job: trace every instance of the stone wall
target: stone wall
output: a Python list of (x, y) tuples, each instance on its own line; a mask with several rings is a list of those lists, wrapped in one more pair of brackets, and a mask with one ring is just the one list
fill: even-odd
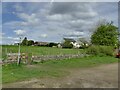
[(36, 62), (39, 62), (49, 60), (60, 60), (65, 59), (78, 58), (83, 57), (88, 55), (85, 54), (68, 54), (64, 55), (44, 55), (36, 56), (32, 56), (32, 60)]
[[(65, 59), (78, 58), (86, 56), (89, 56), (85, 54), (65, 54), (63, 55), (44, 55), (34, 56), (32, 55), (29, 59), (33, 61), (34, 62), (38, 62), (50, 60), (61, 60)], [(7, 60), (3, 61), (3, 63), (12, 63), (17, 62), (18, 56), (16, 55), (11, 55), (9, 56), (8, 54)], [(21, 60), (22, 62), (26, 62), (26, 59), (28, 63), (28, 58), (26, 58), (27, 57), (29, 56), (26, 56), (22, 54)], [(24, 57), (25, 56), (25, 58)]]

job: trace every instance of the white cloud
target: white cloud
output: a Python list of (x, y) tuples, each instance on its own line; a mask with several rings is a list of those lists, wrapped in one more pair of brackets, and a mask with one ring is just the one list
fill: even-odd
[(31, 26), (35, 25), (35, 26), (39, 24), (39, 19), (35, 13), (33, 13), (29, 15), (25, 13), (21, 13), (17, 14), (19, 18), (20, 18), (24, 21), (20, 23), (22, 24), (21, 25), (27, 26)]
[[(118, 2), (120, 0), (54, 0), (54, 2)], [(51, 2), (51, 0), (3, 0), (3, 2)]]
[(45, 38), (49, 35), (46, 34), (42, 34), (39, 36)]
[(64, 15), (68, 14), (66, 15), (71, 15), (74, 20), (75, 18), (78, 19), (83, 19), (88, 18), (86, 19), (91, 18), (92, 18), (96, 16), (97, 16), (97, 12), (94, 11), (92, 7), (92, 6), (94, 6), (89, 3), (86, 3), (82, 2), (84, 3), (80, 3), (78, 2), (79, 3), (73, 2), (74, 3), (68, 2), (62, 2), (58, 3), (54, 3), (50, 9), (49, 14), (50, 15), (59, 15), (60, 17), (60, 14), (64, 16)]
[(2, 36), (6, 34), (2, 32), (1, 33), (0, 31), (0, 36)]
[(23, 27), (21, 25), (21, 21), (9, 21), (11, 22), (2, 23), (3, 30), (4, 28), (9, 29), (13, 29)]
[(2, 3), (0, 1), (0, 14), (2, 14)]
[(67, 15), (55, 14), (53, 15), (48, 15), (47, 18), (48, 20), (52, 20), (59, 21), (68, 20), (72, 19), (72, 16), (68, 14)]
[(24, 30), (15, 30), (14, 32), (18, 35), (23, 35), (27, 32)]
[(79, 19), (77, 20), (72, 20), (67, 23), (70, 25), (71, 29), (72, 27), (82, 29), (83, 25), (84, 26), (92, 25), (94, 23), (92, 21)]
[(15, 37), (13, 37), (7, 36), (9, 37), (4, 36), (2, 37), (0, 37), (1, 41), (0, 44), (14, 44), (15, 42), (19, 42), (19, 38)]
[(80, 37), (84, 35), (84, 32), (72, 31), (74, 32), (70, 32), (64, 35), (66, 37), (75, 37), (73, 38), (77, 37)]
[(17, 11), (21, 12), (22, 11), (25, 9), (20, 5), (18, 3), (13, 6), (16, 10)]
[[(22, 3), (17, 4), (15, 14), (21, 20), (19, 21), (13, 21), (4, 23), (3, 26), (8, 32), (11, 30), (11, 32), (15, 32), (17, 35), (25, 33), (27, 37), (39, 41), (45, 40), (46, 41), (59, 41), (65, 36), (63, 35), (72, 36), (78, 36), (88, 38), (90, 38), (90, 34), (94, 29), (95, 26), (99, 19), (99, 17), (103, 17), (109, 19), (109, 20), (111, 19), (117, 22), (116, 19), (117, 13), (116, 15), (117, 9), (113, 7), (115, 7), (115, 4), (103, 3), (105, 4), (94, 3), (90, 3), (80, 2), (82, 3), (76, 2), (71, 2), (67, 3), (61, 2), (62, 3), (53, 2), (52, 4), (48, 3), (41, 3), (43, 2), (36, 3), (32, 3), (28, 2), (30, 3), (26, 3), (22, 4)], [(111, 11), (114, 11), (114, 13), (111, 13)], [(105, 7), (108, 6), (110, 7)], [(108, 14), (109, 12), (109, 16)], [(15, 30), (16, 29), (18, 30)], [(14, 30), (16, 31), (13, 31)], [(24, 31), (25, 30), (27, 31)], [(50, 38), (47, 38), (48, 37)]]
[(19, 38), (13, 37), (3, 37), (3, 40), (5, 38), (9, 40), (19, 40)]

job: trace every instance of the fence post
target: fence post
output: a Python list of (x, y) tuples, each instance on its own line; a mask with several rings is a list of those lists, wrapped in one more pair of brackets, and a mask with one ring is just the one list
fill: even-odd
[(6, 47), (5, 52), (5, 57), (6, 61), (8, 58), (8, 53), (6, 52), (8, 52)]
[(28, 64), (31, 64), (32, 62), (32, 53), (28, 53)]

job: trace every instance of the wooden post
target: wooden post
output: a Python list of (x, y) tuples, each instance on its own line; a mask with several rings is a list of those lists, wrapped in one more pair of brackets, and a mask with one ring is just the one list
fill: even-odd
[(25, 64), (29, 63), (28, 62), (28, 53), (25, 53)]
[(6, 47), (5, 53), (6, 57), (5, 55), (5, 59), (9, 58), (8, 57), (7, 53), (7, 49)]
[(31, 64), (32, 62), (32, 53), (28, 53), (28, 64)]
[(31, 64), (33, 61), (33, 57), (32, 59), (33, 53), (31, 53)]

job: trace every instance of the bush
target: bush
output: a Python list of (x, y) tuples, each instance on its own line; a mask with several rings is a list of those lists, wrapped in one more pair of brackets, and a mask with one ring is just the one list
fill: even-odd
[(110, 46), (100, 46), (100, 53), (105, 54), (103, 55), (113, 56), (114, 50), (114, 48)]
[(108, 56), (113, 56), (113, 47), (109, 46), (90, 46), (86, 51), (87, 54), (96, 55), (103, 56), (107, 55)]
[(81, 49), (85, 49), (89, 47), (89, 45), (87, 46), (86, 44), (82, 44), (80, 48)]
[(48, 46), (51, 47), (59, 45), (56, 43), (49, 43)]
[(92, 46), (88, 48), (86, 53), (88, 54), (97, 55), (98, 55), (100, 51), (99, 50), (98, 46)]
[(73, 48), (73, 46), (69, 41), (65, 41), (62, 45), (63, 48)]

